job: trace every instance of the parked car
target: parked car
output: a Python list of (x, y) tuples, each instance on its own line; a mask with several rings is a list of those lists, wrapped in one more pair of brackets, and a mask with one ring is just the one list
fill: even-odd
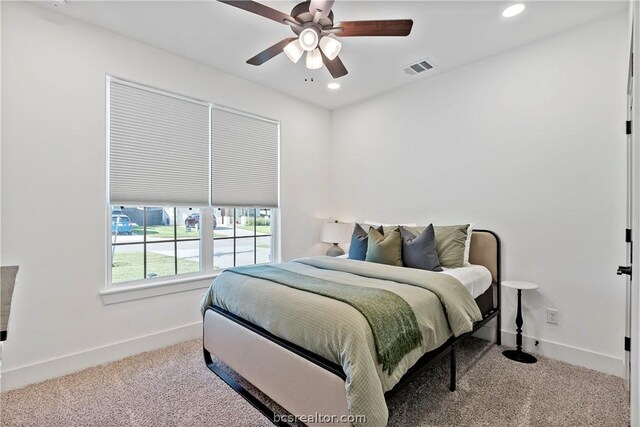
[(112, 219), (111, 230), (112, 234), (125, 234), (132, 235), (132, 224), (129, 217), (125, 215), (112, 215)]
[[(185, 219), (185, 231), (190, 232), (194, 227), (197, 231), (199, 228), (199, 224), (200, 214), (196, 212), (195, 212), (191, 214)], [(214, 215), (213, 218), (213, 228), (215, 229), (217, 225), (217, 221)]]

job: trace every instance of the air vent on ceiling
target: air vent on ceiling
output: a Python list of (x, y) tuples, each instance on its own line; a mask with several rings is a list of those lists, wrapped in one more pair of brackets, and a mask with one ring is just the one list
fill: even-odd
[(425, 58), (407, 66), (404, 68), (404, 72), (410, 75), (415, 75), (435, 68), (435, 64), (429, 59)]

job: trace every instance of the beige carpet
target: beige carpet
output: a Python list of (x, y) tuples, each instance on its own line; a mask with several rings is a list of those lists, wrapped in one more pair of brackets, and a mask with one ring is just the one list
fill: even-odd
[[(2, 394), (1, 399), (2, 426), (270, 426), (266, 419), (205, 367), (200, 342), (196, 340), (163, 349)], [(627, 426), (629, 417), (627, 398), (622, 379), (543, 358), (535, 365), (518, 364), (503, 357), (499, 348), (480, 340), (467, 340), (459, 351), (458, 389), (454, 394), (448, 391), (448, 363), (443, 362), (418, 377), (388, 403), (391, 415), (389, 424), (393, 426)]]

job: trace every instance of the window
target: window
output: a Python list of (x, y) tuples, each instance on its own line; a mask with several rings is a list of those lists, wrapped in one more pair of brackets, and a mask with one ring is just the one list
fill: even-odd
[(107, 128), (109, 191), (108, 209), (111, 217), (110, 268), (110, 284), (133, 284), (167, 280), (173, 277), (203, 277), (227, 267), (276, 261), (273, 215), (277, 214), (279, 178), (279, 122), (114, 78), (108, 76)]
[(196, 273), (201, 272), (200, 255), (199, 210), (173, 207), (132, 207), (118, 206), (112, 208), (112, 220), (111, 224), (112, 242), (112, 270), (111, 283), (130, 282), (145, 279), (183, 274)]
[[(111, 283), (116, 284), (130, 283), (142, 280), (189, 274), (211, 274), (228, 267), (272, 262), (273, 238), (271, 224), (272, 209), (236, 208), (202, 208), (112, 206), (111, 232), (112, 236), (111, 259)], [(201, 253), (213, 253), (212, 262), (206, 263), (201, 260)], [(211, 223), (211, 230), (205, 230), (200, 225)]]
[(271, 209), (249, 209), (219, 208), (214, 210), (216, 221), (213, 239), (213, 261), (214, 269), (219, 269), (236, 266), (265, 263), (272, 262), (272, 246)]

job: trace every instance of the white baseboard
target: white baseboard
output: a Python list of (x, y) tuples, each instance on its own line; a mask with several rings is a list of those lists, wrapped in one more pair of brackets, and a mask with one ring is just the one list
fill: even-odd
[(155, 350), (202, 336), (202, 321), (115, 343), (47, 360), (2, 371), (1, 391), (6, 391), (18, 388), (92, 367), (122, 359), (143, 352)]
[[(537, 354), (567, 363), (584, 367), (608, 374), (624, 377), (624, 362), (622, 358), (603, 354), (580, 348), (554, 342), (530, 337), (523, 334), (523, 350), (527, 352)], [(479, 338), (495, 342), (496, 334), (496, 327), (492, 325), (487, 325), (476, 332), (474, 335)], [(502, 344), (511, 347), (515, 347), (516, 339), (516, 335), (514, 332), (502, 329)]]
[[(6, 391), (14, 389), (114, 361), (137, 354), (158, 349), (202, 336), (202, 322), (196, 322), (187, 325), (75, 353), (46, 360), (36, 363), (2, 371), (1, 376), (1, 390)], [(624, 371), (624, 359), (554, 342), (530, 337), (523, 335), (523, 347), (525, 351), (538, 354), (568, 363), (596, 370), (605, 373), (623, 377)], [(479, 330), (474, 336), (491, 341), (495, 341), (495, 326), (487, 325)], [(515, 333), (507, 330), (502, 330), (502, 344), (508, 346), (515, 346)], [(536, 339), (540, 343), (535, 345)]]

